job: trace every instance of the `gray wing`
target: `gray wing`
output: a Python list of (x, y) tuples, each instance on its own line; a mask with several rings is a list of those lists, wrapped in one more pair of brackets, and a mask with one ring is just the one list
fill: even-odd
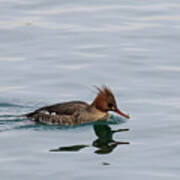
[(85, 109), (86, 108), (89, 106), (87, 103), (80, 101), (70, 101), (72, 102), (68, 102), (56, 104), (50, 106), (46, 106), (36, 110), (36, 111), (33, 112), (29, 114), (27, 114), (27, 117), (29, 117), (41, 112), (42, 111), (46, 111), (50, 113), (54, 112), (59, 115), (72, 115), (74, 112)]

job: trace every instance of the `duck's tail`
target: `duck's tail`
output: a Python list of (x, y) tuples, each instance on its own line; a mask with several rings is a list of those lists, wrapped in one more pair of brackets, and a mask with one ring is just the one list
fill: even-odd
[(16, 116), (17, 117), (28, 117), (28, 118), (32, 117), (35, 113), (36, 112), (32, 112), (30, 113), (24, 114)]

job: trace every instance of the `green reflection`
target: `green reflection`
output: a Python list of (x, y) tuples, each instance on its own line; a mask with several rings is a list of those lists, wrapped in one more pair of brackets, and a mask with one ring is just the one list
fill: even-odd
[(111, 130), (111, 128), (107, 125), (94, 125), (94, 129), (95, 133), (98, 138), (93, 142), (93, 146), (97, 148), (98, 148), (95, 152), (95, 153), (100, 154), (107, 154), (113, 151), (113, 149), (119, 145), (124, 144), (129, 144), (129, 142), (125, 142), (117, 141), (113, 140), (113, 134), (119, 132), (127, 131), (130, 129), (125, 129)]
[[(113, 140), (113, 135), (114, 133), (127, 131), (130, 129), (124, 129), (112, 130), (110, 129), (112, 128), (105, 124), (97, 124), (93, 126), (94, 131), (97, 137), (98, 138), (93, 141), (92, 145), (98, 149), (94, 151), (97, 154), (107, 154), (112, 152), (114, 148), (118, 146), (119, 145), (125, 144), (129, 144), (129, 142), (127, 142), (117, 141)], [(60, 147), (57, 149), (53, 149), (49, 151), (53, 152), (58, 152), (67, 151), (76, 152), (87, 147), (89, 147), (89, 145), (79, 144), (81, 145), (65, 146)]]
[(57, 149), (49, 150), (52, 152), (65, 151), (78, 151), (86, 147), (88, 147), (88, 145), (76, 145), (72, 146), (60, 147)]

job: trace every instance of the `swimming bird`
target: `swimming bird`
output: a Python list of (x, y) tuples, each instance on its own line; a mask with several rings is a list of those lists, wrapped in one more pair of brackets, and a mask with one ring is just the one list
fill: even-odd
[(73, 101), (55, 104), (53, 105), (43, 107), (38, 109), (31, 113), (23, 115), (30, 119), (34, 121), (43, 123), (51, 125), (75, 125), (84, 123), (89, 122), (93, 122), (106, 119), (108, 116), (108, 111), (112, 111), (117, 113), (125, 118), (129, 119), (129, 116), (125, 114), (118, 109), (116, 101), (114, 96), (112, 92), (108, 87), (104, 86), (101, 88), (97, 87), (98, 93), (96, 97), (92, 103), (90, 104), (87, 103), (82, 101)]

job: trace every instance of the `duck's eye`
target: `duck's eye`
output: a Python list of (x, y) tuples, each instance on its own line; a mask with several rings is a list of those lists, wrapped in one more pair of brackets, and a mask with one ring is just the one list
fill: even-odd
[(108, 103), (108, 107), (111, 108), (113, 107), (113, 104), (112, 103)]

